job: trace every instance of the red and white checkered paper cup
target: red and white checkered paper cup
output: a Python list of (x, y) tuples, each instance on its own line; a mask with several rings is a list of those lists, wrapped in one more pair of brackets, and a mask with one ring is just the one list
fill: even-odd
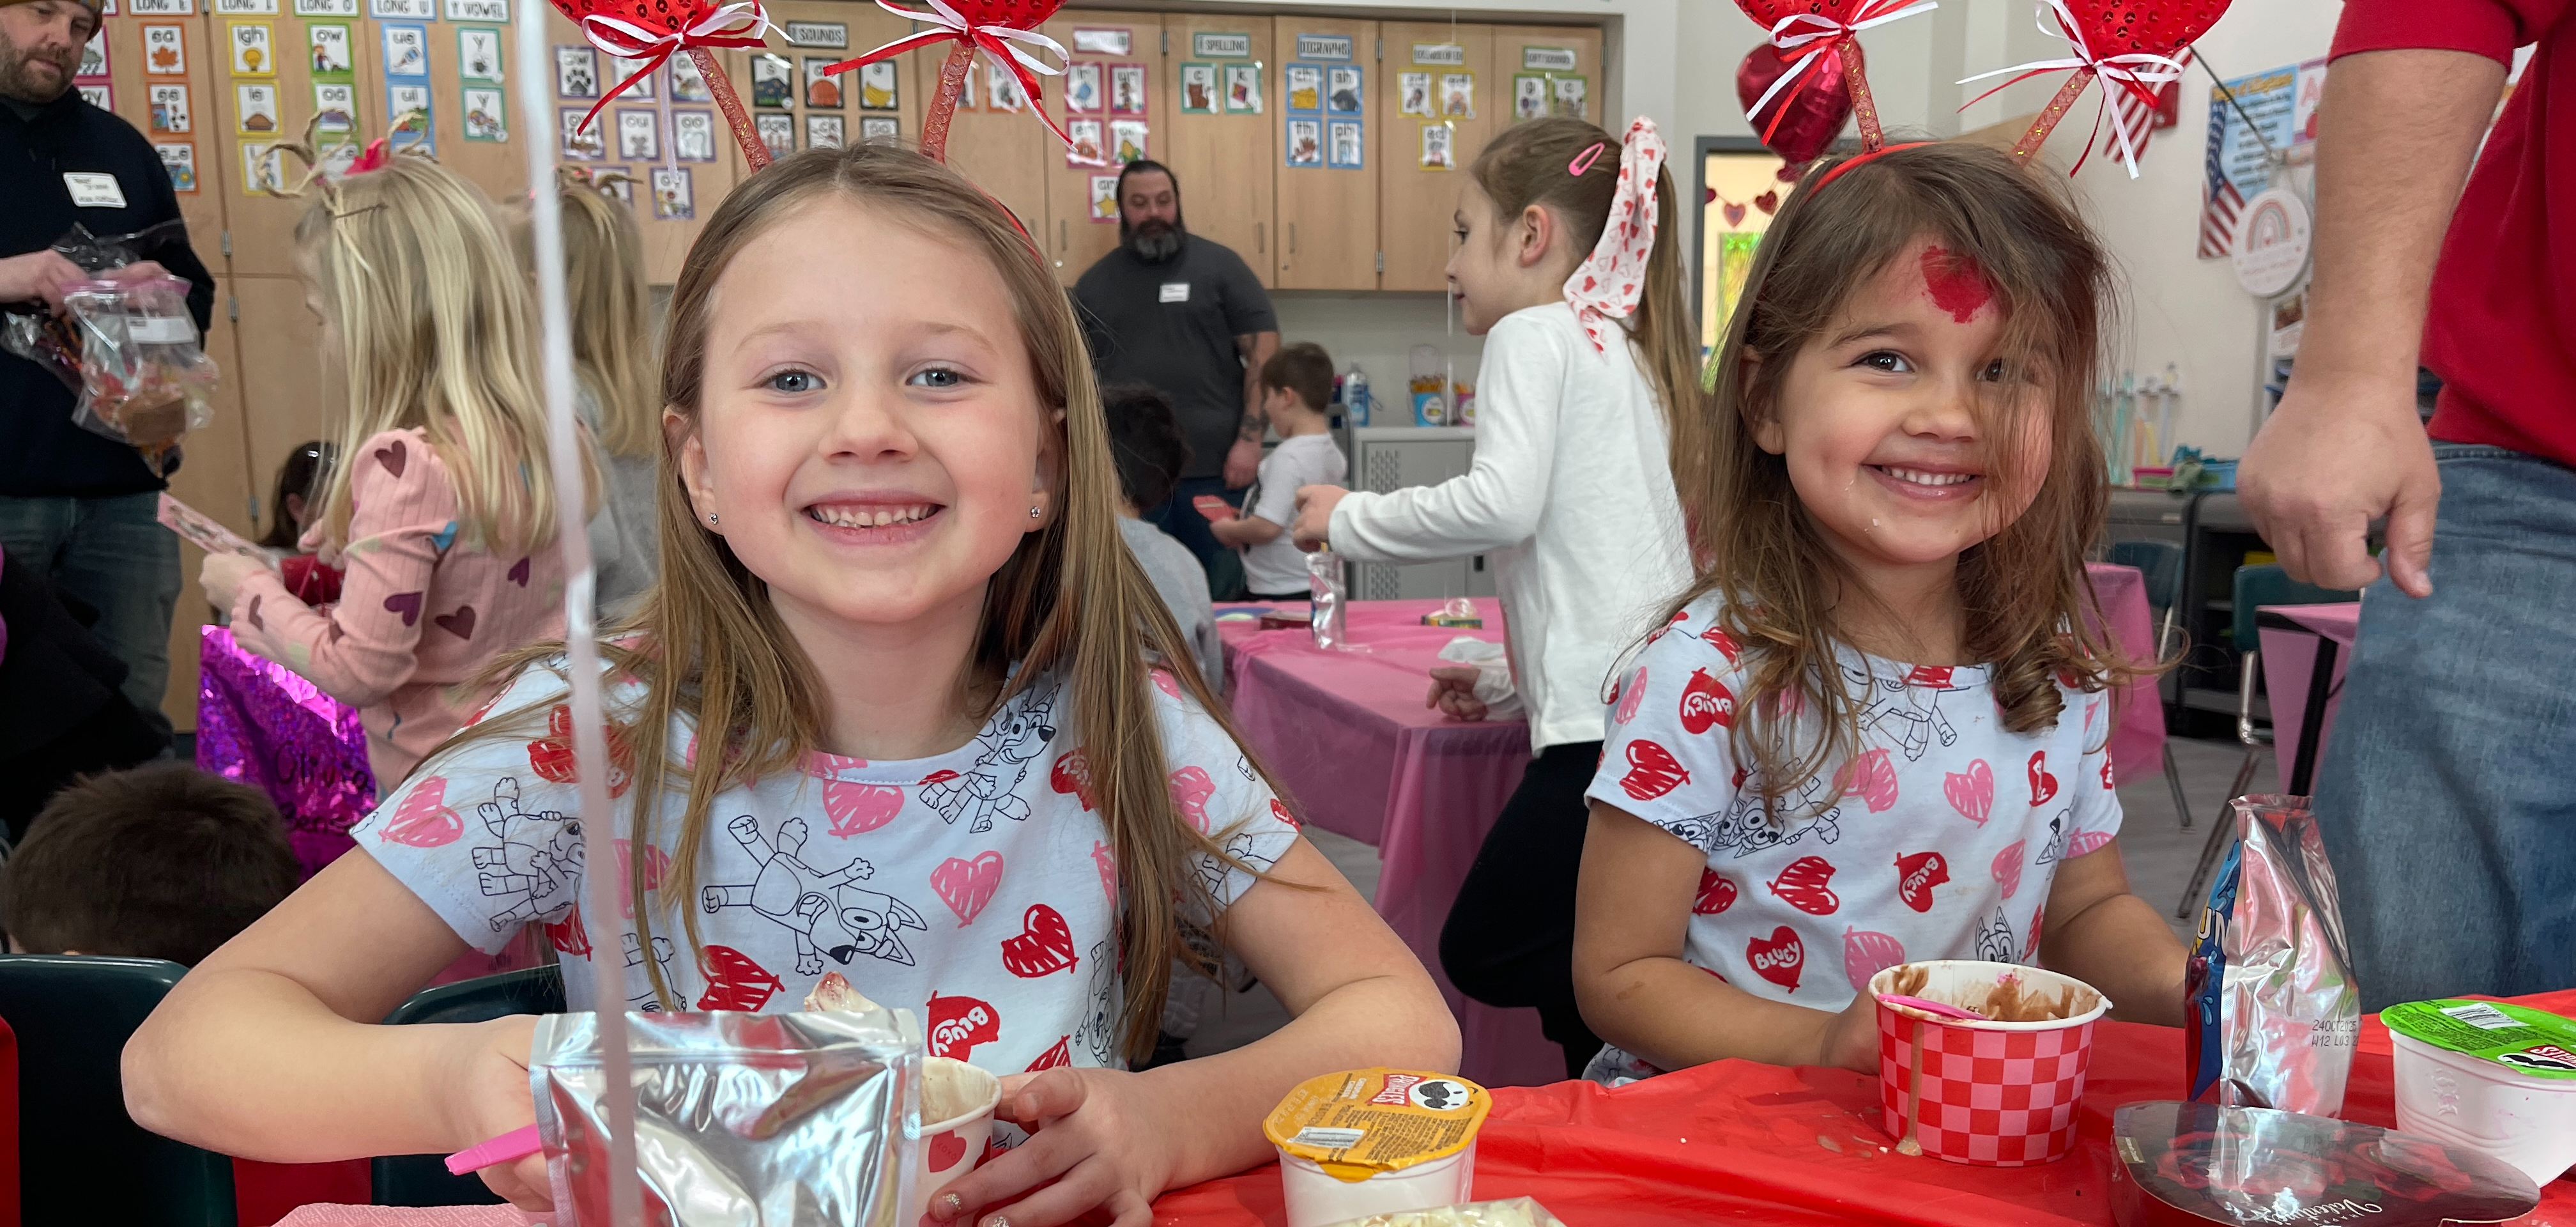
[(1995, 1022), (1946, 1019), (1878, 1001), (1880, 1078), (1885, 1131), (1901, 1141), (1910, 1135), (1924, 1154), (1965, 1164), (2006, 1167), (2036, 1165), (2061, 1159), (2074, 1149), (2077, 1106), (2083, 1093), (2095, 1022), (2112, 1004), (2090, 985), (2040, 968), (1974, 961), (1932, 961), (1884, 969), (1869, 982), (1873, 999), (1899, 991), (1891, 985), (1909, 968), (1922, 969), (1928, 980), (1911, 995), (1972, 1007), (2008, 975), (2038, 994), (2071, 988), (2078, 1008), (2071, 1017), (2039, 1022)]

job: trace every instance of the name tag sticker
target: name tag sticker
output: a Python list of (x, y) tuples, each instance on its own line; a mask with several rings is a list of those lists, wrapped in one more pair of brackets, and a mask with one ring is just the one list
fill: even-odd
[(63, 178), (74, 204), (79, 207), (122, 208), (127, 207), (127, 200), (116, 177), (110, 173), (64, 172)]
[(1186, 303), (1190, 297), (1190, 284), (1186, 282), (1162, 283), (1159, 288), (1159, 302), (1167, 304), (1172, 303)]

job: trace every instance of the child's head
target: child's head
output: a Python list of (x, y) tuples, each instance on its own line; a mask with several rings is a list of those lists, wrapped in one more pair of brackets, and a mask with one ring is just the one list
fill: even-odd
[(647, 297), (641, 234), (630, 206), (591, 184), (568, 184), (559, 193), (574, 360), (581, 379), (599, 401), (599, 438), (608, 451), (622, 456), (649, 457), (658, 449), (661, 411), (655, 353), (656, 332)]
[(331, 467), (337, 449), (321, 440), (310, 440), (295, 447), (278, 469), (270, 507), (270, 528), (258, 543), (271, 548), (294, 549), (314, 516), (323, 481)]
[[(323, 190), (297, 224), (297, 259), (310, 306), (322, 322), (325, 354), (344, 371), (348, 407), (340, 443), (345, 456), (385, 429), (422, 428), (437, 444), (465, 512), (466, 537), (490, 548), (532, 549), (551, 541), (556, 511), (533, 355), (534, 316), (526, 287), (489, 202), (474, 184), (424, 158), (399, 155)], [(327, 481), (319, 515), (328, 541), (345, 545), (353, 465), (341, 465)]]
[(1158, 507), (1168, 501), (1192, 453), (1180, 430), (1172, 403), (1164, 393), (1144, 383), (1106, 385), (1099, 390), (1108, 438), (1116, 469), (1121, 496), (1129, 509), (1140, 511)]
[(1756, 690), (1801, 690), (1835, 730), (1853, 713), (1834, 682), (1833, 646), (1857, 610), (1902, 623), (1924, 611), (1886, 608), (1873, 597), (1893, 576), (1956, 582), (1968, 656), (1995, 666), (1994, 686), (2008, 726), (2026, 732), (2056, 719), (2060, 674), (2093, 688), (2112, 670), (2081, 618), (2083, 552), (2100, 527), (2106, 500), (2101, 455), (2089, 427), (2089, 400), (2111, 276), (2107, 257), (2060, 187), (1983, 145), (1943, 143), (1891, 149), (1829, 180), (1833, 167), (1812, 171), (1767, 231), (1714, 369), (1713, 420), (1700, 462), (1684, 469), (1680, 492), (1708, 566), (1693, 593), (1726, 592), (1738, 636), (1761, 657)]
[(1259, 376), (1265, 395), (1265, 408), (1276, 422), (1283, 413), (1320, 416), (1330, 402), (1334, 377), (1331, 358), (1321, 346), (1311, 342), (1301, 342), (1282, 347), (1263, 363)]
[(0, 923), (17, 953), (70, 953), (158, 958), (192, 966), (280, 902), (298, 886), (301, 873), (276, 808), (261, 791), (167, 761), (86, 778), (58, 792), (34, 819), (27, 835), (0, 870)]

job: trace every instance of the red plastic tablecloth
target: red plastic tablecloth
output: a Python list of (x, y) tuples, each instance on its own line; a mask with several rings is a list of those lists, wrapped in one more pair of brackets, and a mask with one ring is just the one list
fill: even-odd
[[(1587, 1082), (1494, 1090), (1495, 1106), (1479, 1142), (1474, 1193), (1478, 1199), (1534, 1196), (1571, 1227), (1660, 1227), (1734, 1220), (1778, 1224), (1872, 1223), (1948, 1227), (2108, 1224), (2111, 1114), (2124, 1103), (2182, 1096), (2181, 1030), (2107, 1021), (2099, 1026), (2081, 1114), (2079, 1152), (2063, 1161), (2034, 1168), (1990, 1169), (1895, 1155), (1880, 1128), (1875, 1078), (1845, 1071), (1724, 1061), (1608, 1091)], [(1166, 1195), (1156, 1203), (1156, 1224), (1226, 1227), (1285, 1224), (1276, 1164)], [(2367, 1123), (2394, 1126), (2389, 1036), (2374, 1014), (2366, 1017), (2343, 1117)], [(2540, 1210), (2519, 1222), (2534, 1227), (2576, 1227), (2576, 1180), (2547, 1185)], [(2576, 1013), (2576, 989), (2513, 999), (2558, 1013)]]

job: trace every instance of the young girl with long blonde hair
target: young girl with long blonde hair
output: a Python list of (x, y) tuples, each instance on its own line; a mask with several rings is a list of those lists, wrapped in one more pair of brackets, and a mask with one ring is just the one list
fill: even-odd
[(602, 483), (601, 515), (594, 517), (590, 533), (597, 576), (596, 599), (601, 610), (621, 610), (650, 586), (659, 571), (658, 491), (661, 409), (657, 376), (658, 329), (651, 315), (645, 278), (643, 240), (631, 207), (597, 182), (566, 182), (559, 190), (571, 335), (582, 422), (589, 428)]
[(209, 555), (200, 580), (244, 647), (292, 668), (360, 712), (380, 793), (389, 795), (426, 753), (457, 731), (478, 696), (462, 692), (498, 654), (562, 632), (562, 571), (552, 542), (558, 496), (550, 480), (530, 332), (533, 311), (490, 203), (473, 184), (423, 158), (398, 154), (323, 189), (295, 228), (296, 257), (308, 306), (320, 321), (324, 361), (342, 370), (347, 399), (334, 464), (303, 544), (346, 573), (337, 606), (313, 609), (291, 595), (276, 572), (236, 555)]
[(1932, 144), (1891, 147), (1811, 172), (1767, 233), (1717, 362), (1713, 420), (1681, 483), (1704, 566), (1622, 678), (1582, 859), (1574, 974), (1587, 1020), (1608, 1043), (1589, 1072), (1609, 1082), (1725, 1058), (1876, 1069), (1870, 976), (1899, 962), (1951, 959), (2046, 963), (2102, 989), (2124, 1019), (2179, 1024), (2185, 952), (2154, 909), (2129, 892), (2116, 837), (2121, 815), (2106, 749), (2114, 690), (2141, 671), (2098, 634), (2083, 553), (2101, 529), (2108, 493), (2088, 413), (2110, 276), (2107, 258), (2062, 191), (1990, 147)]
[[(148, 1128), (238, 1155), (293, 1161), (455, 1149), (530, 1122), (528, 1017), (451, 1028), (372, 1026), (445, 961), (523, 920), (543, 921), (564, 959), (571, 1007), (792, 1010), (829, 970), (877, 1001), (924, 1015), (935, 1052), (1004, 1073), (1003, 1136), (1043, 1130), (932, 1199), (940, 1223), (1000, 1206), (1015, 1227), (1048, 1227), (1095, 1211), (1143, 1227), (1154, 1195), (1264, 1160), (1260, 1118), (1300, 1079), (1374, 1064), (1449, 1069), (1459, 1033), (1421, 965), (1309, 843), (1187, 660), (1188, 648), (1119, 535), (1113, 463), (1081, 333), (1065, 297), (1006, 213), (954, 173), (910, 151), (865, 145), (784, 158), (734, 190), (697, 239), (676, 286), (664, 372), (663, 573), (626, 640), (607, 645), (615, 821), (634, 852), (619, 866), (640, 901), (631, 919), (583, 914), (576, 793), (563, 769), (567, 688), (558, 656), (526, 666), (486, 719), (436, 754), (354, 834), (360, 847), (194, 971), (127, 1048), (128, 1107)], [(1296, 1020), (1249, 1047), (1145, 1071), (1175, 957), (1209, 969), (1230, 951), (1277, 993)], [(545, 1204), (541, 1159), (485, 1172), (519, 1205)], [(622, 958), (631, 1002), (592, 1002), (580, 963)]]

